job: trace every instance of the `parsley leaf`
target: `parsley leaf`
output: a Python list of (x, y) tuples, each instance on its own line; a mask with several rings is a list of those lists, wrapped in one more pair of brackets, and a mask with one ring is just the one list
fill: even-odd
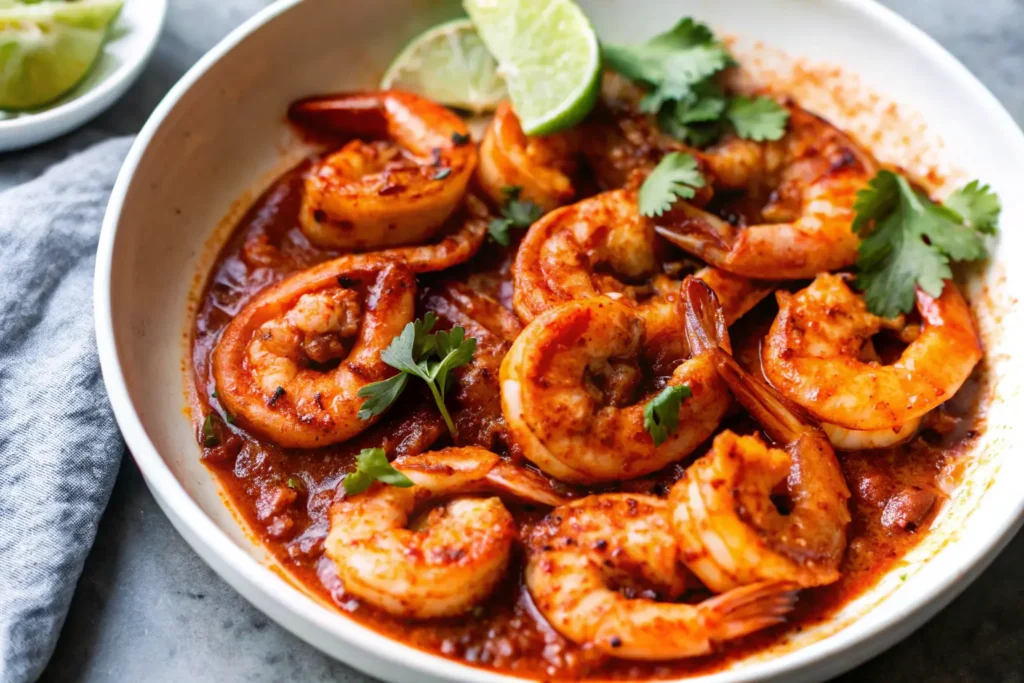
[(768, 97), (749, 98), (745, 97), (734, 97), (729, 103), (725, 116), (735, 129), (739, 137), (756, 141), (773, 141), (781, 139), (785, 133), (790, 112)]
[(665, 156), (645, 180), (639, 191), (638, 202), (641, 216), (660, 216), (670, 209), (675, 199), (688, 199), (695, 196), (696, 189), (704, 186), (705, 182), (695, 158), (688, 153), (672, 152)]
[(345, 476), (342, 481), (347, 496), (356, 495), (368, 489), (374, 481), (380, 481), (393, 486), (405, 488), (413, 486), (413, 482), (404, 474), (395, 468), (388, 462), (385, 451), (381, 448), (369, 448), (361, 451), (356, 457), (356, 469)]
[(391, 378), (368, 385), (360, 389), (357, 395), (366, 399), (361, 406), (357, 417), (362, 420), (367, 420), (382, 413), (395, 402), (405, 389), (409, 375), (401, 371)]
[(450, 386), (450, 371), (471, 362), (476, 348), (476, 339), (465, 337), (465, 330), (460, 327), (431, 334), (437, 319), (431, 311), (423, 319), (408, 323), (403, 330), (381, 353), (381, 359), (390, 366), (399, 370), (399, 374), (386, 380), (370, 384), (360, 389), (357, 395), (365, 399), (358, 414), (359, 419), (367, 420), (382, 413), (395, 402), (405, 389), (409, 376), (417, 377), (426, 383), (453, 437), (457, 436), (455, 427), (444, 403), (444, 398)]
[(511, 240), (509, 232), (510, 227), (528, 228), (543, 215), (543, 210), (531, 201), (518, 199), (522, 189), (517, 186), (511, 186), (502, 189), (505, 196), (505, 202), (502, 208), (502, 217), (493, 219), (488, 226), (488, 233), (493, 240), (503, 246), (509, 246)]
[(687, 385), (672, 385), (667, 387), (648, 403), (644, 409), (644, 426), (653, 439), (655, 446), (659, 446), (666, 441), (669, 435), (675, 431), (678, 425), (678, 415), (682, 401), (692, 396), (692, 392)]
[(949, 262), (980, 259), (987, 255), (983, 235), (994, 233), (999, 211), (992, 208), (998, 205), (998, 197), (975, 181), (954, 194), (954, 202), (969, 218), (952, 208), (933, 203), (922, 193), (915, 190), (903, 176), (884, 170), (878, 172), (865, 189), (859, 191), (854, 207), (853, 231), (862, 236), (857, 259), (857, 286), (863, 290), (868, 308), (872, 313), (884, 317), (891, 317), (913, 310), (916, 285), (932, 296), (940, 296), (946, 279), (953, 277)]

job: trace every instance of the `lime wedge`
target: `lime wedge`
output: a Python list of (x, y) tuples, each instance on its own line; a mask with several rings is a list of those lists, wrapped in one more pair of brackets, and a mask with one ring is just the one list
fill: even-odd
[(415, 93), (446, 105), (480, 113), (493, 110), (499, 102), (507, 97), (504, 81), (497, 74), (497, 63), (487, 50), (470, 19), (458, 19), (435, 26), (414, 38), (392, 63), (381, 82), (384, 89), (399, 89)]
[(30, 4), (20, 3), (7, 4), (11, 0), (0, 0), (0, 27), (7, 23), (49, 23), (53, 22), (81, 28), (105, 29), (118, 17), (123, 5), (123, 0), (78, 0), (74, 2), (67, 2), (63, 0), (44, 0)]
[(504, 77), (513, 106), (525, 132), (531, 135), (547, 134), (570, 127), (585, 117), (596, 101), (600, 87), (601, 65), (598, 39), (588, 19), (572, 0), (463, 0), (463, 4), (488, 49), (499, 64), (498, 74)]
[(115, 19), (121, 8), (122, 0), (82, 0), (74, 3), (43, 2), (31, 5), (19, 5), (0, 8), (0, 109), (19, 110), (38, 108), (51, 102), (75, 87), (89, 72), (99, 57), (106, 37), (108, 25)]

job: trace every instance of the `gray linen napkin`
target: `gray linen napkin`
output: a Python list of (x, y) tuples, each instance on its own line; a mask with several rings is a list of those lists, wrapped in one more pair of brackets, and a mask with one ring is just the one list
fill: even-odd
[(111, 412), (99, 370), (92, 316), (93, 269), (100, 225), (110, 191), (131, 141), (120, 137), (102, 143), (51, 168), (38, 179), (0, 193), (0, 683), (17, 683), (36, 679), (51, 654), (117, 472), (124, 446)]

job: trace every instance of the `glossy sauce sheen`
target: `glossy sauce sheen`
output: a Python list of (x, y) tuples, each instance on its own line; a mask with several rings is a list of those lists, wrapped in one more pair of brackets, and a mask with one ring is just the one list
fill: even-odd
[[(339, 483), (361, 448), (383, 446), (390, 456), (418, 453), (448, 444), (447, 431), (427, 392), (413, 384), (381, 422), (345, 444), (317, 450), (284, 449), (227, 425), (221, 445), (203, 449), (203, 459), (238, 510), (263, 543), (302, 584), (360, 622), (413, 646), (471, 664), (544, 680), (586, 678), (637, 680), (706, 672), (823, 619), (871, 585), (921, 539), (946, 494), (951, 491), (974, 440), (983, 427), (979, 396), (983, 369), (978, 369), (960, 392), (939, 411), (930, 428), (905, 445), (880, 451), (838, 454), (854, 498), (850, 501), (853, 520), (840, 581), (828, 587), (804, 591), (788, 623), (730, 644), (716, 655), (670, 663), (647, 663), (610, 659), (565, 640), (544, 623), (532, 606), (521, 578), (521, 552), (491, 599), (465, 618), (416, 624), (394, 619), (345, 595), (329, 561), (322, 557), (328, 510)], [(254, 205), (223, 249), (207, 283), (195, 322), (192, 357), (201, 412), (196, 427), (211, 410), (224, 414), (216, 399), (209, 358), (225, 325), (258, 291), (290, 274), (341, 254), (313, 247), (296, 227), (304, 164), (280, 178)], [(418, 317), (433, 309), (444, 325), (463, 325), (479, 342), (474, 364), (458, 371), (458, 386), (448, 403), (463, 441), (508, 454), (500, 410), (498, 368), (517, 324), (511, 309), (512, 288), (508, 273), (516, 245), (506, 249), (489, 242), (467, 266), (419, 278)], [(760, 374), (758, 347), (776, 312), (772, 296), (730, 330), (739, 362)], [(664, 494), (683, 471), (689, 460), (655, 475), (621, 485), (619, 490)], [(509, 310), (488, 311), (474, 321), (477, 312), (459, 304), (459, 285), (487, 293)], [(524, 536), (547, 510), (510, 506)], [(746, 211), (740, 201), (716, 201), (720, 215), (738, 221)], [(740, 416), (722, 426), (743, 432), (756, 431), (749, 419)]]

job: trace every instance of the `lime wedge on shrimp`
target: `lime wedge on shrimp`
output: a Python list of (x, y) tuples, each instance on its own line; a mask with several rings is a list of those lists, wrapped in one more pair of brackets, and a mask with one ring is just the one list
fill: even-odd
[(488, 50), (498, 62), (498, 74), (504, 78), (515, 111), (525, 133), (532, 135), (549, 134), (576, 124), (591, 110), (598, 96), (601, 77), (601, 59), (598, 38), (588, 19), (572, 0), (464, 0), (463, 4)]

